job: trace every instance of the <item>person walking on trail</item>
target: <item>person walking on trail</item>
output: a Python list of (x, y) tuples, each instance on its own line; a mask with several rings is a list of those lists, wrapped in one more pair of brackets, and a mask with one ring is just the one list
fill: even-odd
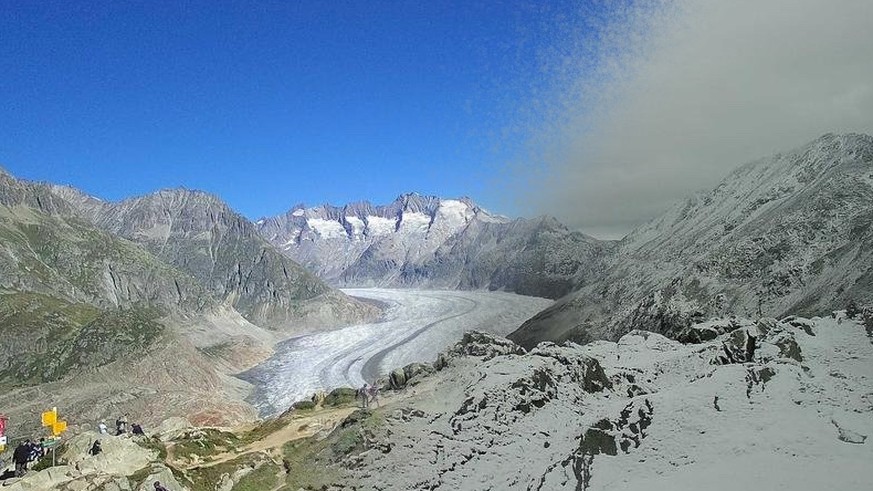
[(369, 398), (371, 403), (375, 403), (376, 407), (379, 407), (379, 387), (375, 384), (369, 387)]
[(22, 477), (27, 471), (27, 466), (30, 454), (30, 440), (20, 443), (15, 449), (13, 453), (13, 460), (15, 464), (15, 477)]
[(155, 490), (156, 491), (169, 491), (167, 488), (162, 485), (159, 481), (155, 481), (153, 485)]
[(98, 425), (97, 427), (99, 433), (104, 435), (108, 433), (108, 428), (105, 422), (105, 420), (101, 420)]
[(358, 390), (358, 395), (362, 400), (362, 408), (369, 408), (369, 385), (366, 383), (364, 383), (363, 387)]

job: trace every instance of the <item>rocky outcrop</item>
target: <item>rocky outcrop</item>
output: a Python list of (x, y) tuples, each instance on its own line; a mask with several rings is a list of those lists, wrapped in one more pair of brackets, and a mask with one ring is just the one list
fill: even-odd
[[(154, 491), (154, 481), (160, 481), (168, 490), (179, 491), (190, 489), (179, 483), (173, 473), (164, 465), (158, 462), (158, 456), (156, 451), (148, 449), (137, 440), (125, 437), (116, 437), (89, 432), (85, 432), (74, 436), (64, 442), (62, 451), (56, 457), (61, 464), (42, 471), (31, 471), (21, 479), (5, 483), (3, 490), (16, 491), (57, 490), (64, 491), (76, 491), (90, 489), (97, 489), (109, 491)], [(89, 451), (96, 440), (100, 442), (102, 450), (98, 455), (91, 455)]]
[(464, 333), (462, 340), (446, 353), (450, 356), (467, 356), (480, 357), (488, 360), (498, 356), (513, 354), (518, 355), (524, 354), (525, 350), (513, 342), (503, 338), (482, 332), (471, 332)]
[[(713, 320), (693, 328), (694, 332), (724, 331), (712, 339), (681, 343), (652, 332), (632, 331), (615, 342), (598, 341), (585, 345), (544, 343), (526, 353), (512, 349), (505, 341), (471, 334), (464, 346), (476, 346), (468, 355), (460, 345), (447, 354), (448, 365), (421, 379), (414, 394), (406, 392), (399, 407), (387, 407), (383, 425), (369, 429), (354, 457), (335, 464), (347, 475), (330, 483), (336, 490), (376, 486), (385, 489), (444, 489), (597, 490), (614, 489), (618, 482), (629, 489), (666, 489), (717, 488), (725, 475), (747, 487), (805, 487), (821, 470), (838, 464), (865, 470), (867, 453), (857, 450), (868, 445), (871, 409), (862, 396), (872, 388), (873, 380), (865, 366), (873, 360), (873, 345), (867, 342), (863, 325), (843, 318), (809, 319), (791, 316), (780, 320), (769, 318), (752, 321), (736, 317)], [(860, 471), (862, 478), (845, 473), (836, 479), (851, 488), (861, 489), (870, 472)], [(732, 363), (712, 363), (727, 347), (735, 351)], [(794, 343), (803, 354), (799, 361), (784, 345)], [(755, 478), (748, 481), (735, 469), (744, 468)]]

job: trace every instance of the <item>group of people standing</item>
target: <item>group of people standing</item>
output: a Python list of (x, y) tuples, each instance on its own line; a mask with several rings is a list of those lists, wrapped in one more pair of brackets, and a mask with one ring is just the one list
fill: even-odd
[[(39, 441), (28, 439), (20, 443), (14, 448), (12, 459), (15, 465), (14, 477), (22, 477), (27, 471), (29, 466), (43, 457), (46, 453), (45, 438), (40, 438)], [(129, 434), (136, 436), (146, 436), (141, 425), (136, 423), (130, 424), (128, 413), (117, 419), (115, 423), (115, 435), (118, 436)], [(89, 449), (89, 455), (96, 456), (102, 452), (102, 448), (100, 440), (96, 440)], [(97, 426), (98, 433), (102, 435), (109, 435), (109, 429), (105, 420), (101, 420)]]
[[(144, 430), (140, 424), (137, 423), (129, 424), (129, 414), (124, 414), (115, 421), (115, 436), (121, 436), (129, 432), (133, 435), (138, 436), (145, 436)], [(104, 419), (98, 425), (98, 432), (101, 434), (108, 434), (108, 427)]]
[(357, 392), (356, 397), (361, 399), (362, 403), (362, 408), (369, 408), (372, 403), (379, 407), (379, 388), (376, 384), (372, 385), (365, 383)]
[(29, 464), (37, 461), (44, 456), (46, 450), (44, 445), (45, 439), (41, 437), (38, 442), (28, 439), (18, 444), (13, 453), (13, 459), (15, 466), (15, 477), (22, 477), (27, 471)]

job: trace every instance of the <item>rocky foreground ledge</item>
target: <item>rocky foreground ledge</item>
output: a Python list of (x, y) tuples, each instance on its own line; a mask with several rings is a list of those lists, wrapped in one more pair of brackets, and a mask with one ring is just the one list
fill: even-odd
[(117, 438), (102, 457), (84, 457), (89, 434), (75, 436), (66, 446), (63, 466), (38, 472), (10, 485), (9, 490), (60, 489), (145, 490), (157, 478), (172, 490), (476, 490), (837, 489), (866, 490), (873, 478), (873, 339), (862, 323), (839, 313), (830, 318), (720, 319), (690, 327), (675, 341), (650, 332), (633, 331), (614, 342), (601, 341), (582, 346), (544, 343), (528, 352), (507, 340), (480, 333), (468, 333), (462, 341), (431, 364), (410, 365), (389, 374), (381, 408), (356, 409), (348, 391), (338, 390), (319, 408), (304, 404), (258, 427), (235, 431), (177, 427), (140, 442)]

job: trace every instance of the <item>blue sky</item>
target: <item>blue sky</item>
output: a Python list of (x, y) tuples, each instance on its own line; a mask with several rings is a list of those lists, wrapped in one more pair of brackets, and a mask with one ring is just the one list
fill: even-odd
[(451, 197), (467, 195), (500, 212), (519, 213), (502, 190), (499, 176), (519, 137), (512, 129), (520, 115), (535, 104), (537, 92), (550, 82), (549, 66), (584, 11), (599, 16), (605, 9), (570, 2), (470, 2), (320, 2), (111, 1), (107, 2), (0, 1), (0, 164), (18, 177), (69, 184), (111, 201), (178, 185), (216, 193), (249, 218), (280, 213), (295, 204), (343, 203), (364, 198), (381, 204), (408, 190)]

